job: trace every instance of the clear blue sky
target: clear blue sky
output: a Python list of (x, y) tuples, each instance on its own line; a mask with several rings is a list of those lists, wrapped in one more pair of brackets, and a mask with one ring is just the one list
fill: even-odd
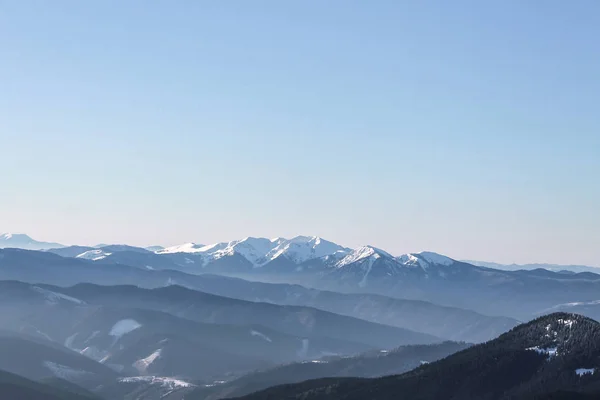
[(430, 250), (456, 257), (508, 262), (600, 263), (600, 3), (594, 0), (562, 1), (320, 1), (21, 1), (0, 1), (0, 231), (26, 232), (39, 239), (69, 243), (126, 242), (133, 244), (173, 244), (189, 241), (208, 243), (251, 236), (317, 235), (350, 246), (373, 244), (394, 253)]

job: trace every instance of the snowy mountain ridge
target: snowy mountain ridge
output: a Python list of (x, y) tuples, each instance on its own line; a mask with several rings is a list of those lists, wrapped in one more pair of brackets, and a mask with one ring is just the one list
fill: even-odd
[[(297, 236), (290, 239), (279, 237), (273, 238), (247, 237), (243, 239), (206, 245), (190, 242), (165, 248), (157, 247), (151, 250), (124, 245), (104, 245), (100, 247), (70, 246), (68, 248), (56, 243), (39, 242), (26, 235), (7, 233), (0, 235), (0, 248), (20, 248), (30, 250), (44, 250), (64, 248), (62, 255), (71, 253), (73, 257), (95, 261), (101, 261), (120, 252), (127, 251), (169, 256), (186, 255), (185, 263), (203, 268), (219, 260), (228, 261), (230, 257), (237, 257), (235, 262), (245, 263), (252, 268), (260, 268), (277, 260), (277, 265), (298, 265), (315, 262), (320, 263), (327, 268), (341, 269), (358, 262), (367, 269), (380, 264), (376, 260), (385, 260), (386, 268), (393, 270), (402, 267), (416, 267), (426, 270), (432, 265), (447, 266), (454, 264), (455, 260), (433, 252), (412, 253), (396, 256), (373, 246), (362, 246), (356, 249), (351, 249), (316, 236)], [(366, 268), (365, 260), (371, 267)], [(300, 266), (296, 271), (303, 271)]]
[(370, 246), (362, 246), (357, 249), (352, 251), (345, 257), (335, 264), (335, 268), (342, 268), (347, 265), (357, 262), (361, 261), (366, 260), (374, 261), (382, 257), (386, 257), (393, 258), (393, 256), (386, 252), (377, 248)]
[(279, 238), (270, 239), (249, 237), (229, 242), (222, 242), (204, 246), (191, 243), (166, 248), (155, 252), (157, 254), (166, 254), (187, 253), (200, 259), (200, 264), (205, 266), (217, 260), (236, 255), (243, 257), (255, 268), (259, 268), (279, 259), (284, 259), (297, 265), (320, 259), (324, 265), (339, 270), (356, 263), (364, 264), (364, 269), (369, 270), (374, 265), (376, 261), (382, 259), (390, 268), (417, 267), (425, 270), (432, 265), (447, 266), (451, 265), (457, 261), (448, 257), (432, 252), (410, 253), (396, 257), (385, 251), (376, 247), (367, 245), (353, 250), (316, 236), (297, 236), (291, 239)]
[(347, 252), (351, 250), (316, 236), (298, 236), (291, 239), (279, 238), (270, 239), (249, 237), (239, 240), (217, 243), (210, 245), (202, 246), (191, 243), (170, 247), (157, 251), (156, 254), (188, 253), (202, 258), (204, 265), (212, 261), (237, 254), (242, 256), (255, 267), (260, 267), (280, 257), (284, 257), (297, 264), (313, 259), (324, 257), (339, 252)]

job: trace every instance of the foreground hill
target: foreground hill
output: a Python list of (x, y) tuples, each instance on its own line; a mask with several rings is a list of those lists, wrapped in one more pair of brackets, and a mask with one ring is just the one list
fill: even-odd
[(246, 399), (333, 399), (358, 400), (368, 398), (373, 400), (390, 399), (430, 400), (437, 399), (490, 399), (577, 398), (574, 396), (600, 395), (600, 323), (576, 314), (554, 313), (519, 326), (498, 338), (487, 343), (475, 346), (434, 363), (423, 366), (405, 374), (375, 379), (338, 379), (332, 378), (276, 387), (244, 397)]

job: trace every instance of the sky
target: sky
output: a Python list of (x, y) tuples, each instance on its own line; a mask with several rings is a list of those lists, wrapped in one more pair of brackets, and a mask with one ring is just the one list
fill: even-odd
[(37, 239), (72, 244), (125, 243), (140, 245), (219, 242), (255, 236), (317, 235), (350, 247), (370, 244), (396, 254), (428, 250), (454, 257), (510, 263), (543, 262), (600, 265), (600, 3), (594, 0), (420, 1), (374, 0), (232, 1), (14, 1), (0, 1), (0, 231), (27, 233)]

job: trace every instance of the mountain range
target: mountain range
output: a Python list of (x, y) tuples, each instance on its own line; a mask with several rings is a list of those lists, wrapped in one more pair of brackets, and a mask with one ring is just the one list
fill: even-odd
[[(452, 307), (472, 310), (485, 315), (510, 317), (519, 320), (526, 320), (555, 305), (576, 302), (590, 302), (598, 300), (600, 285), (600, 275), (587, 272), (566, 274), (540, 269), (528, 271), (507, 271), (475, 266), (430, 252), (408, 254), (397, 257), (374, 247), (365, 246), (355, 250), (337, 250), (333, 254), (296, 263), (284, 253), (259, 267), (252, 264), (237, 251), (217, 258), (207, 263), (205, 257), (187, 253), (158, 253), (139, 248), (112, 246), (105, 256), (91, 260), (87, 257), (77, 257), (90, 251), (88, 250), (73, 257), (60, 257), (55, 253), (68, 255), (70, 248), (40, 252), (11, 249), (0, 250), (0, 263), (7, 266), (0, 271), (0, 279), (19, 280), (35, 283), (42, 282), (65, 286), (86, 282), (109, 285), (132, 284), (152, 288), (174, 283), (194, 289), (202, 276), (208, 273), (238, 277), (253, 281), (301, 285), (319, 290), (350, 294), (372, 294), (404, 300), (418, 300)], [(322, 242), (313, 239), (302, 241), (310, 248)], [(304, 254), (298, 260), (308, 257)]]
[[(511, 270), (474, 265), (429, 251), (396, 256), (370, 245), (351, 249), (317, 237), (300, 236), (290, 239), (251, 238), (205, 246), (191, 243), (165, 248), (143, 248), (129, 245), (67, 246), (38, 242), (25, 235), (3, 235), (0, 253), (0, 330), (0, 353), (8, 355), (0, 365), (0, 371), (15, 374), (75, 397), (128, 398), (210, 399), (247, 395), (251, 398), (321, 398), (322, 393), (352, 400), (356, 393), (385, 399), (391, 392), (416, 393), (422, 399), (438, 398), (441, 392), (429, 390), (431, 385), (457, 398), (488, 398), (554, 395), (561, 390), (580, 396), (594, 392), (596, 384), (589, 379), (596, 371), (596, 348), (583, 343), (596, 339), (596, 321), (565, 312), (576, 312), (595, 318), (600, 317), (600, 275), (590, 272), (577, 272), (539, 268)], [(522, 376), (492, 383), (487, 377), (515, 370)], [(404, 374), (391, 378), (365, 379), (391, 374)], [(559, 311), (526, 324), (520, 322)], [(477, 381), (463, 377), (481, 374)]]
[[(339, 267), (373, 255), (394, 258), (401, 264), (412, 265), (432, 263), (437, 264), (450, 263), (450, 258), (431, 252), (416, 253), (393, 256), (383, 250), (370, 246), (363, 246), (356, 249), (351, 249), (315, 236), (297, 236), (291, 239), (277, 237), (272, 239), (248, 237), (240, 240), (203, 245), (190, 242), (170, 247), (152, 246), (144, 248), (135, 246), (99, 244), (95, 246), (65, 246), (57, 243), (36, 241), (26, 234), (3, 233), (0, 237), (0, 248), (18, 248), (30, 250), (48, 250), (62, 256), (83, 258), (98, 261), (105, 259), (115, 253), (130, 252), (165, 255), (188, 255), (186, 263), (193, 265), (192, 269), (201, 269), (212, 266), (217, 260), (230, 258), (229, 265), (235, 259), (254, 268), (261, 268), (275, 261), (279, 265), (283, 263), (299, 266), (313, 260), (322, 259), (327, 265)], [(600, 273), (600, 268), (582, 265), (534, 264), (504, 264), (481, 261), (463, 260), (461, 262), (477, 266), (508, 271), (545, 269), (555, 272), (587, 272)], [(305, 266), (295, 268), (300, 272)]]
[(317, 237), (253, 238), (204, 246), (190, 243), (179, 246), (143, 248), (124, 244), (54, 247), (54, 243), (37, 242), (25, 235), (4, 235), (0, 255), (0, 355), (0, 394), (35, 399), (49, 398), (206, 400), (237, 396), (260, 399), (397, 398), (399, 392), (409, 399), (583, 398), (600, 393), (600, 383), (597, 379), (599, 324), (590, 318), (600, 318), (600, 275), (590, 272), (577, 272), (539, 268), (511, 270), (476, 265), (428, 251), (397, 256), (372, 246), (350, 249)]

